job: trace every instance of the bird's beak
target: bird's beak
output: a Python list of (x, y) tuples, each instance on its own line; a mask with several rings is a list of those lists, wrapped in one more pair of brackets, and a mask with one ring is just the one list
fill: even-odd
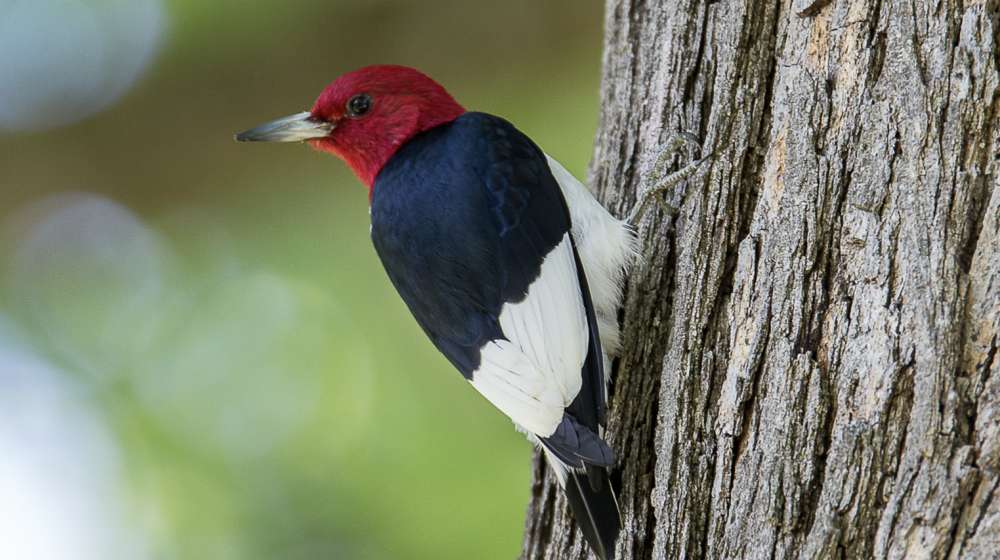
[(315, 118), (311, 113), (307, 111), (258, 126), (235, 136), (236, 141), (270, 141), (285, 142), (302, 141), (326, 137), (334, 128), (334, 124)]

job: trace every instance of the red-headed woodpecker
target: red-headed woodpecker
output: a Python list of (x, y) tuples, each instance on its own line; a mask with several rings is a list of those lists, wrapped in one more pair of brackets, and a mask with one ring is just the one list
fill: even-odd
[(311, 110), (260, 126), (236, 136), (239, 141), (308, 141), (313, 147), (342, 157), (370, 191), (371, 239), (391, 281), (427, 336), (464, 377), (545, 451), (588, 542), (601, 559), (612, 559), (622, 517), (607, 473), (615, 464), (615, 455), (603, 440), (609, 359), (619, 348), (618, 312), (625, 272), (636, 254), (631, 228), (608, 213), (579, 181), (508, 121), (485, 113), (465, 111), (439, 84), (416, 70), (398, 66), (368, 66), (340, 77), (324, 90)]

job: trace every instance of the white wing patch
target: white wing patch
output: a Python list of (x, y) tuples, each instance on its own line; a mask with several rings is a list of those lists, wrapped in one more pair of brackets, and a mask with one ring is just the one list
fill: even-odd
[(519, 426), (541, 438), (552, 435), (562, 420), (564, 408), (574, 400), (581, 388), (581, 373), (589, 342), (588, 325), (577, 275), (572, 243), (568, 232), (559, 244), (544, 258), (539, 277), (531, 285), (523, 302), (504, 304), (499, 319), (501, 328), (508, 340), (492, 341), (481, 349), (481, 365), (473, 374), (471, 384), (496, 407), (506, 414)]

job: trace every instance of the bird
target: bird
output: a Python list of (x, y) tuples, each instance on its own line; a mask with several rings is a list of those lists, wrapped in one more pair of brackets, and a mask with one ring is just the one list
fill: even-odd
[[(255, 127), (236, 136), (237, 141), (308, 142), (314, 149), (341, 157), (369, 190), (372, 243), (389, 279), (430, 341), (477, 391), (513, 421), (516, 428), (545, 453), (588, 544), (601, 560), (612, 560), (623, 520), (609, 473), (617, 458), (605, 439), (610, 361), (620, 349), (618, 317), (626, 276), (637, 257), (636, 235), (628, 222), (613, 217), (580, 181), (512, 124), (499, 116), (464, 109), (438, 82), (413, 68), (378, 64), (343, 74), (324, 89), (310, 110)], [(658, 188), (648, 188), (636, 210), (641, 210)], [(678, 171), (663, 181), (679, 180)], [(674, 144), (690, 138), (673, 136)]]

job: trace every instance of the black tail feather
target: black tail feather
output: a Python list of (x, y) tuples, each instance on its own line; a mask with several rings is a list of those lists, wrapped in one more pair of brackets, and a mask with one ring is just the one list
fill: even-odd
[(590, 475), (602, 477), (597, 483), (593, 484), (588, 480), (588, 474), (569, 471), (565, 486), (565, 491), (572, 511), (587, 541), (601, 560), (614, 560), (615, 544), (622, 525), (618, 504), (606, 469), (588, 469), (588, 471), (600, 471), (600, 473), (594, 472)]

